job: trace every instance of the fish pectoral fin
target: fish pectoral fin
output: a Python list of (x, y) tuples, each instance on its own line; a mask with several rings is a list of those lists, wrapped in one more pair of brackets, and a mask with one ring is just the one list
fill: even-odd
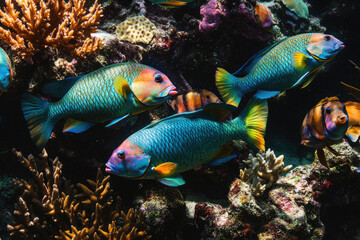
[(317, 155), (319, 160), (322, 165), (329, 169), (329, 166), (327, 162), (323, 148), (318, 148), (317, 151)]
[(168, 186), (175, 187), (180, 186), (185, 184), (185, 180), (180, 176), (182, 175), (176, 175), (176, 176), (164, 178), (159, 178), (156, 180), (163, 184)]
[(64, 125), (63, 132), (66, 132), (79, 133), (83, 132), (87, 130), (95, 125), (96, 125), (96, 123), (86, 122), (77, 120), (70, 118), (68, 118)]
[(271, 91), (259, 90), (255, 93), (254, 97), (261, 99), (268, 99), (273, 97), (281, 93), (279, 92), (281, 91)]
[(129, 124), (130, 126), (134, 125), (137, 120), (138, 116), (136, 115), (134, 115), (128, 114), (124, 116), (119, 118), (112, 121), (104, 127), (110, 127), (115, 125), (119, 123), (119, 126), (124, 126), (122, 125)]
[(353, 126), (349, 128), (346, 133), (347, 137), (353, 142), (356, 142), (358, 139), (360, 135), (360, 126)]
[(213, 166), (215, 166), (220, 165), (236, 157), (238, 155), (234, 154), (234, 149), (233, 145), (229, 142), (221, 146), (220, 150), (215, 155), (213, 160), (206, 165)]
[(159, 177), (168, 177), (173, 175), (177, 167), (177, 164), (172, 162), (165, 162), (153, 168), (154, 172), (155, 170), (159, 175)]
[(41, 91), (42, 91), (43, 94), (54, 97), (58, 98), (62, 98), (73, 86), (76, 83), (83, 77), (84, 77), (84, 75), (80, 75), (80, 76), (71, 77), (63, 79), (63, 80), (52, 82), (50, 82), (44, 85)]
[(301, 84), (304, 80), (305, 79), (307, 78), (310, 73), (309, 71), (307, 72), (302, 76), (301, 76), (297, 82), (292, 86), (292, 88), (297, 86)]
[(295, 52), (293, 55), (293, 64), (296, 69), (301, 71), (302, 69), (303, 71), (308, 64), (308, 62), (311, 58), (304, 54), (299, 52)]
[(129, 84), (125, 78), (120, 76), (116, 76), (114, 80), (114, 85), (115, 91), (121, 95), (125, 100), (127, 97), (132, 91)]
[(317, 68), (313, 71), (307, 76), (308, 79), (306, 83), (304, 84), (303, 85), (301, 88), (304, 88), (308, 86), (315, 78), (323, 68), (323, 66), (321, 66)]

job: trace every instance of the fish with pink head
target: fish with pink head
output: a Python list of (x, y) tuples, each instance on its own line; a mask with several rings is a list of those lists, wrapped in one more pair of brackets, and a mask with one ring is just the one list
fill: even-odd
[(229, 146), (229, 141), (236, 139), (242, 139), (254, 146), (264, 151), (265, 147), (264, 137), (268, 110), (266, 100), (253, 99), (236, 119), (229, 120), (229, 116), (237, 109), (233, 106), (222, 103), (209, 103), (199, 110), (191, 112), (182, 112), (163, 119), (144, 128), (138, 131), (125, 140), (119, 147), (114, 150), (106, 165), (106, 172), (120, 176), (135, 179), (154, 179), (168, 186), (179, 186), (186, 183), (180, 174), (185, 171), (195, 168), (203, 164), (214, 165), (219, 165), (236, 157), (234, 149)]
[(301, 133), (302, 140), (300, 145), (316, 148), (317, 153), (320, 163), (328, 168), (329, 168), (323, 149), (326, 148), (336, 156), (341, 155), (333, 149), (330, 145), (341, 143), (348, 129), (349, 123), (349, 119), (346, 107), (337, 97), (330, 97), (321, 100), (318, 104), (309, 111), (305, 117), (302, 124)]

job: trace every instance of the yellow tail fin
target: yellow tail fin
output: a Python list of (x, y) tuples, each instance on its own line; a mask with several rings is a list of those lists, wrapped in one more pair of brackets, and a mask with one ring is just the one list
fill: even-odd
[(241, 100), (242, 94), (235, 88), (235, 84), (238, 80), (239, 81), (236, 77), (229, 73), (225, 70), (221, 68), (218, 68), (216, 72), (216, 85), (222, 97), (226, 103), (232, 105), (236, 107), (238, 106)]

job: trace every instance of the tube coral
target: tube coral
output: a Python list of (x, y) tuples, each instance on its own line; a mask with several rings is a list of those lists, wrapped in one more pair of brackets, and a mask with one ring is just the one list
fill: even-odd
[(84, 8), (85, 0), (70, 0), (66, 3), (65, 0), (5, 0), (6, 7), (0, 11), (1, 22), (0, 31), (0, 37), (3, 41), (11, 46), (13, 50), (16, 50), (23, 59), (29, 58), (39, 51), (50, 46), (57, 48), (61, 48), (80, 56), (84, 56), (97, 50), (101, 47), (101, 40), (89, 37), (91, 33), (98, 32), (96, 27), (99, 23), (99, 19), (102, 17), (102, 9), (100, 4), (96, 0), (89, 10)]
[[(15, 222), (7, 227), (13, 239), (59, 239), (64, 240), (93, 239), (97, 240), (108, 239), (119, 239), (123, 240), (138, 239), (148, 239), (151, 237), (143, 230), (143, 215), (139, 214), (132, 209), (125, 213), (119, 210), (120, 206), (120, 198), (115, 202), (112, 197), (113, 191), (110, 186), (109, 180), (110, 176), (104, 177), (100, 169), (98, 171), (97, 176), (95, 181), (87, 180), (89, 186), (79, 183), (76, 187), (73, 185), (62, 176), (62, 165), (58, 159), (53, 160), (49, 160), (45, 149), (40, 157), (36, 159), (32, 154), (27, 158), (20, 153), (13, 150), (24, 167), (28, 168), (31, 174), (31, 180), (27, 181), (18, 179), (14, 180), (15, 185), (23, 191), (16, 204), (14, 213), (15, 217)], [(124, 223), (119, 226), (120, 222)]]

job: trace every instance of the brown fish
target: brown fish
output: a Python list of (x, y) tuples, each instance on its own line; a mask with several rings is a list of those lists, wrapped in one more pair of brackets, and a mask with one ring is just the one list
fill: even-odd
[(190, 91), (180, 95), (177, 95), (174, 100), (170, 103), (171, 106), (176, 112), (181, 113), (187, 111), (195, 111), (200, 109), (204, 106), (210, 103), (219, 103), (220, 101), (218, 97), (213, 93), (205, 89), (202, 89), (198, 90), (190, 90)]
[(301, 134), (302, 140), (301, 144), (309, 147), (316, 148), (318, 157), (321, 164), (329, 168), (324, 153), (323, 148), (327, 148), (329, 151), (338, 156), (341, 155), (329, 146), (331, 145), (342, 142), (349, 125), (349, 118), (346, 109), (345, 105), (339, 101), (338, 97), (330, 97), (322, 100), (314, 107), (308, 112), (303, 121), (302, 125)]
[(347, 101), (349, 102), (345, 102), (344, 104), (348, 113), (349, 121), (349, 125), (348, 129), (346, 133), (347, 136), (352, 142), (356, 142), (358, 139), (360, 135), (360, 104), (359, 102), (355, 102)]

